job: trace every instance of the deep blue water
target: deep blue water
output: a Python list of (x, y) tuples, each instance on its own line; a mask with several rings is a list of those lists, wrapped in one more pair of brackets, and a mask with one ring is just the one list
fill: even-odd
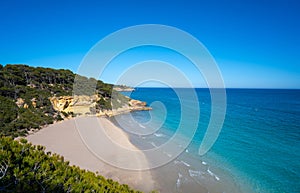
[[(196, 133), (184, 156), (184, 160), (192, 160), (188, 165), (194, 165), (193, 170), (197, 169), (197, 164), (192, 164), (198, 161), (210, 164), (212, 169), (217, 168), (214, 173), (220, 176), (223, 176), (217, 172), (223, 172), (231, 176), (231, 180), (245, 192), (300, 192), (300, 90), (245, 89), (227, 89), (227, 108), (225, 121), (221, 132), (216, 142), (209, 152), (203, 156), (198, 156), (198, 149), (209, 122), (211, 110), (211, 103), (209, 89), (195, 89), (199, 100), (194, 105), (192, 101), (179, 100), (176, 94), (172, 89), (162, 88), (138, 88), (133, 93), (124, 93), (129, 94), (131, 98), (142, 100), (150, 104), (156, 101), (160, 101), (165, 107), (167, 113), (165, 122), (162, 128), (156, 133), (161, 133), (168, 137), (172, 136), (175, 132), (180, 121), (181, 112), (180, 103), (188, 104), (190, 114), (189, 117), (193, 120), (193, 111), (199, 104), (200, 112), (199, 125)], [(150, 120), (149, 112), (134, 112), (132, 114), (135, 119), (142, 123)], [(154, 105), (152, 112), (152, 119), (159, 119), (162, 115), (163, 111)]]

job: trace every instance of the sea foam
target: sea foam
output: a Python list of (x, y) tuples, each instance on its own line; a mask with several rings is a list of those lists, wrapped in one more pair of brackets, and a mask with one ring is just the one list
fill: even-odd
[(157, 137), (164, 137), (166, 135), (159, 133), (155, 133), (153, 134)]
[(208, 167), (207, 172), (212, 176), (218, 181), (221, 179), (215, 174), (211, 171), (209, 169)]

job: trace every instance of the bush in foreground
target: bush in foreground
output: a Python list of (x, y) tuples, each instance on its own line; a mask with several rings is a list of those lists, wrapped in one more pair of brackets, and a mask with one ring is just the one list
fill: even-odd
[(128, 192), (133, 193), (138, 193), (139, 191), (132, 190), (128, 185), (124, 185), (91, 172), (78, 168), (80, 167), (70, 166), (68, 161), (64, 161), (64, 158), (56, 154), (52, 154), (49, 152), (45, 153), (45, 147), (39, 145), (37, 146), (27, 143), (27, 140), (23, 139), (16, 141), (8, 137), (0, 137), (0, 192), (33, 192), (31, 193), (40, 192), (53, 192), (57, 193), (62, 192), (99, 192), (104, 193), (113, 192), (124, 193)]

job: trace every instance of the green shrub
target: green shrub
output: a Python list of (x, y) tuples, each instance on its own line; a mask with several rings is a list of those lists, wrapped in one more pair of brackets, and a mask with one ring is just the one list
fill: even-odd
[(4, 193), (7, 192), (29, 192), (33, 193), (38, 192), (54, 192), (58, 193), (63, 192), (113, 192), (136, 193), (140, 192), (132, 189), (127, 185), (123, 185), (110, 179), (105, 179), (104, 177), (88, 171), (82, 170), (78, 167), (69, 165), (69, 162), (63, 160), (64, 158), (56, 154), (52, 154), (49, 152), (45, 153), (45, 147), (39, 145), (35, 146), (28, 143), (26, 139), (21, 139), (20, 142), (8, 137), (0, 137), (0, 167), (3, 169), (0, 173), (0, 191)]

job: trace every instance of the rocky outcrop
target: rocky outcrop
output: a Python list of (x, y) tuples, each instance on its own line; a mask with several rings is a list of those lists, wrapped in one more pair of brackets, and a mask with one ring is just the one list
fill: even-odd
[(118, 88), (114, 88), (115, 91), (124, 92), (130, 92), (136, 90), (133, 88), (122, 88), (116, 87)]
[(100, 99), (99, 98), (97, 95), (89, 96), (82, 95), (84, 96), (69, 96), (53, 97), (49, 98), (54, 110), (61, 112), (63, 112), (70, 113), (70, 112), (79, 114), (83, 114), (90, 113), (90, 108), (95, 106), (96, 102)]
[(126, 92), (130, 92), (136, 90), (134, 88), (123, 85), (116, 85), (112, 88), (116, 91), (122, 92), (122, 91)]
[(25, 100), (21, 98), (17, 98), (16, 102), (15, 102), (18, 107), (21, 108), (25, 108), (25, 109), (29, 107), (29, 105), (25, 103)]
[(16, 104), (19, 108), (24, 106), (24, 102), (25, 103), (24, 99), (20, 98), (17, 98), (16, 103), (15, 101)]
[(128, 113), (132, 111), (151, 110), (151, 107), (147, 107), (147, 106), (146, 102), (138, 101), (140, 100), (129, 99), (127, 104), (123, 104), (122, 107), (115, 109), (100, 109), (94, 110), (98, 101), (100, 100), (100, 97), (97, 95), (90, 96), (86, 96), (82, 95), (84, 96), (70, 96), (52, 97), (48, 99), (50, 100), (54, 110), (61, 112), (78, 114), (83, 115), (87, 115), (94, 114), (98, 116), (107, 116), (109, 117), (114, 116), (119, 114)]
[(62, 112), (60, 111), (64, 111), (66, 112), (71, 111), (70, 107), (71, 107), (73, 103), (72, 100), (73, 102), (73, 97), (69, 96), (62, 96), (60, 97), (53, 97), (49, 98), (50, 101), (52, 105), (54, 110), (58, 111)]
[[(146, 102), (138, 101), (139, 100), (134, 100), (132, 99), (129, 103), (128, 105), (124, 105), (123, 107), (115, 109), (109, 110), (99, 110), (101, 111), (97, 113), (96, 116), (105, 116), (110, 117), (115, 116), (121, 114), (128, 113), (134, 111), (152, 110), (152, 108), (146, 106)], [(132, 105), (129, 105), (130, 104)]]
[(36, 102), (37, 101), (36, 98), (32, 98), (34, 99), (31, 99), (32, 105), (35, 109), (37, 105)]

